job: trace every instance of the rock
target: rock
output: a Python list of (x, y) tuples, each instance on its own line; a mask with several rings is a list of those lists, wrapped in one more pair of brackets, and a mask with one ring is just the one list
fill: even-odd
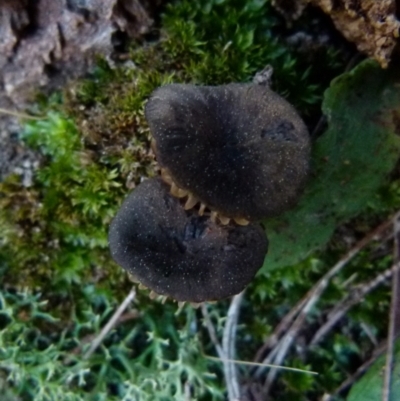
[[(148, 32), (153, 22), (150, 16), (151, 8), (157, 5), (157, 1), (124, 0), (3, 0), (0, 4), (0, 109), (0, 131), (4, 138), (15, 132), (16, 118), (8, 115), (7, 111), (17, 111), (26, 108), (37, 89), (48, 90), (60, 87), (69, 79), (81, 76), (92, 66), (96, 55), (110, 56), (114, 49), (113, 39), (117, 33), (123, 33), (132, 38), (137, 38)], [(7, 149), (14, 144), (9, 138), (5, 138), (0, 147), (0, 178), (15, 169), (12, 155), (16, 153), (15, 149)]]

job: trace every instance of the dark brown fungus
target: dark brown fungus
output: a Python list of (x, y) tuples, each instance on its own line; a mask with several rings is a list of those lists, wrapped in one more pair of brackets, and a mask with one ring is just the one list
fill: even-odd
[(194, 211), (185, 211), (179, 200), (169, 194), (169, 187), (159, 178), (145, 180), (126, 199), (111, 224), (109, 235), (109, 242), (112, 256), (116, 262), (133, 275), (136, 280), (161, 295), (165, 295), (180, 301), (201, 302), (222, 299), (238, 293), (251, 281), (258, 269), (262, 266), (268, 243), (265, 233), (258, 224), (251, 224), (245, 227), (235, 225), (219, 226), (206, 216), (200, 216)]
[(161, 166), (167, 169), (174, 183), (183, 190), (189, 191), (194, 197), (222, 215), (253, 220), (277, 215), (293, 206), (297, 201), (307, 178), (309, 167), (310, 142), (307, 129), (295, 110), (289, 103), (265, 85), (251, 84), (232, 84), (214, 87), (179, 84), (172, 84), (155, 89), (146, 106), (145, 114), (157, 146), (157, 158)]

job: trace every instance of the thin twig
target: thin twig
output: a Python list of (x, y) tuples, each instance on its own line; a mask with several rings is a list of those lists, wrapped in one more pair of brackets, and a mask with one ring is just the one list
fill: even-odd
[(321, 115), (321, 116), (318, 121), (310, 135), (310, 138), (313, 140), (317, 139), (321, 132), (323, 127), (325, 126), (327, 122), (327, 118), (325, 115)]
[(400, 215), (396, 215), (393, 226), (394, 230), (394, 257), (397, 263), (393, 268), (392, 293), (390, 313), (388, 336), (388, 343), (385, 368), (384, 384), (382, 391), (382, 401), (389, 401), (390, 397), (393, 365), (394, 359), (394, 345), (396, 333), (399, 329), (400, 321), (399, 314), (400, 316), (400, 308), (399, 304), (400, 300), (400, 265), (398, 261), (400, 260)]
[(235, 340), (240, 306), (243, 298), (243, 291), (233, 297), (229, 308), (223, 334), (222, 347), (225, 357), (223, 361), (224, 367), (224, 372), (226, 383), (227, 381), (228, 397), (229, 401), (239, 401), (241, 393), (238, 378), (236, 366), (233, 362), (229, 361), (235, 359)]
[[(279, 350), (271, 362), (277, 365), (282, 365), (284, 359), (291, 345), (299, 332), (309, 313), (315, 305), (328, 285), (331, 279), (341, 271), (352, 258), (353, 258), (378, 235), (380, 235), (393, 224), (393, 217), (379, 225), (379, 226), (369, 233), (342, 257), (339, 262), (334, 265), (317, 283), (307, 294), (303, 299), (305, 300), (304, 304), (299, 314), (287, 332), (275, 347)], [(267, 397), (277, 374), (277, 369), (271, 369), (267, 376), (264, 386), (264, 397)]]
[(378, 358), (386, 352), (387, 348), (387, 342), (385, 341), (379, 345), (375, 350), (372, 357), (357, 369), (355, 373), (344, 381), (334, 392), (330, 394), (326, 394), (322, 397), (322, 401), (331, 401), (336, 400), (339, 395), (350, 387), (368, 370), (371, 365), (375, 363)]
[[(69, 351), (68, 357), (65, 362), (68, 363), (70, 362), (70, 358), (68, 358), (72, 355), (76, 355), (80, 354), (82, 350), (88, 343), (93, 341), (96, 337), (96, 334), (90, 334), (80, 339), (80, 344), (76, 347)], [(117, 326), (118, 325), (137, 318), (139, 317), (139, 315), (138, 311), (131, 311), (124, 314), (117, 320), (116, 325)]]
[(257, 369), (254, 374), (254, 377), (259, 378), (263, 373), (268, 365), (271, 365), (277, 355), (279, 348), (278, 344), (280, 343), (281, 339), (279, 341), (277, 338), (277, 340), (269, 354), (262, 360), (261, 364)]
[[(215, 347), (219, 358), (216, 359), (223, 362), (225, 381), (226, 381), (229, 401), (238, 401), (240, 398), (240, 389), (238, 381), (236, 368), (234, 363), (235, 353), (235, 340), (239, 309), (243, 296), (243, 292), (233, 297), (229, 308), (224, 329), (222, 347), (218, 340), (215, 329), (211, 321), (206, 304), (202, 304), (201, 308), (205, 324), (211, 340)], [(212, 357), (206, 357), (212, 360)]]
[(399, 263), (393, 267), (392, 292), (392, 297), (390, 313), (390, 317), (388, 339), (388, 347), (387, 352), (385, 369), (384, 384), (382, 394), (382, 401), (389, 401), (391, 390), (390, 392), (392, 378), (392, 374), (394, 359), (394, 353), (396, 333), (399, 329), (398, 325), (396, 328), (396, 320), (398, 323), (400, 311), (399, 301), (400, 303), (400, 265)]
[(207, 306), (204, 302), (201, 306), (201, 308), (204, 319), (210, 338), (216, 349), (218, 356), (222, 359), (226, 358), (225, 357), (222, 347), (219, 342), (216, 333), (215, 329), (211, 321), (211, 319), (208, 312)]
[(20, 112), (6, 109), (2, 108), (0, 108), (0, 114), (4, 114), (8, 115), (22, 119), (41, 120), (45, 119), (43, 118), (45, 117), (41, 117), (29, 115), (25, 113)]
[(88, 359), (95, 351), (101, 343), (105, 337), (112, 329), (114, 327), (118, 320), (125, 310), (134, 299), (136, 295), (136, 291), (133, 287), (128, 295), (121, 304), (97, 337), (93, 342), (91, 346), (84, 356), (84, 359)]
[(346, 296), (344, 300), (337, 304), (328, 316), (328, 320), (318, 330), (315, 334), (310, 343), (310, 346), (314, 346), (320, 342), (338, 322), (338, 321), (342, 319), (351, 308), (362, 301), (366, 295), (374, 290), (390, 278), (393, 273), (393, 268), (391, 267), (380, 274), (372, 280), (366, 283), (359, 285), (351, 291), (349, 295)]
[[(282, 365), (283, 361), (286, 356), (289, 349), (300, 330), (302, 326), (305, 321), (307, 316), (316, 303), (320, 297), (323, 291), (326, 287), (328, 282), (323, 281), (320, 286), (316, 288), (312, 297), (308, 300), (300, 313), (293, 323), (288, 332), (284, 336), (279, 343), (278, 347), (278, 352), (272, 362), (276, 365)], [(278, 372), (279, 371), (274, 368), (269, 371), (266, 379), (263, 392), (265, 397), (269, 394), (270, 390)]]
[[(262, 347), (258, 350), (256, 355), (254, 359), (255, 362), (259, 362), (263, 360), (263, 363), (267, 363), (263, 359), (265, 353), (268, 349), (275, 347), (283, 333), (286, 332), (296, 316), (304, 306), (307, 300), (308, 299), (304, 298), (296, 304), (284, 317), (279, 323), (276, 327), (274, 331), (267, 339), (264, 343)], [(256, 374), (263, 373), (257, 371)]]
[(360, 326), (367, 336), (371, 342), (375, 347), (378, 346), (378, 342), (376, 336), (373, 332), (370, 326), (365, 323), (366, 322), (362, 322), (361, 321)]

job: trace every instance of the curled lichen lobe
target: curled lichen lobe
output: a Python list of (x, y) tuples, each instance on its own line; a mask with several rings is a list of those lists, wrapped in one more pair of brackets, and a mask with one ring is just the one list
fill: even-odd
[(157, 143), (157, 158), (160, 164), (169, 170), (175, 182), (181, 187), (190, 191), (200, 200), (212, 208), (229, 217), (241, 217), (249, 219), (258, 219), (274, 216), (293, 206), (298, 199), (307, 177), (309, 168), (310, 143), (307, 128), (292, 106), (267, 86), (254, 84), (231, 84), (214, 87), (179, 84), (172, 84), (157, 89), (150, 98), (146, 106), (146, 116), (152, 133)]
[(207, 300), (216, 300), (226, 298), (239, 292), (245, 288), (263, 263), (268, 243), (263, 229), (257, 224), (242, 227), (234, 225), (222, 226), (215, 223), (207, 216), (199, 216), (193, 211), (185, 211), (179, 200), (170, 195), (168, 186), (159, 179), (150, 179), (138, 186), (126, 199), (110, 227), (109, 240), (112, 257), (137, 280), (157, 293), (182, 301), (201, 302)]

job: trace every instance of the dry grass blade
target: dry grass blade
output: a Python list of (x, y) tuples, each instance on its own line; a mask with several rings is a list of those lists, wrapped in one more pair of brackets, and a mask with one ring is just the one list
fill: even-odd
[(216, 361), (223, 362), (230, 362), (238, 365), (251, 366), (263, 366), (267, 367), (272, 368), (294, 372), (307, 374), (314, 375), (318, 375), (319, 373), (314, 371), (306, 370), (304, 369), (281, 366), (269, 364), (263, 364), (255, 362), (238, 360), (230, 359), (219, 358), (207, 355), (204, 355), (205, 358)]

